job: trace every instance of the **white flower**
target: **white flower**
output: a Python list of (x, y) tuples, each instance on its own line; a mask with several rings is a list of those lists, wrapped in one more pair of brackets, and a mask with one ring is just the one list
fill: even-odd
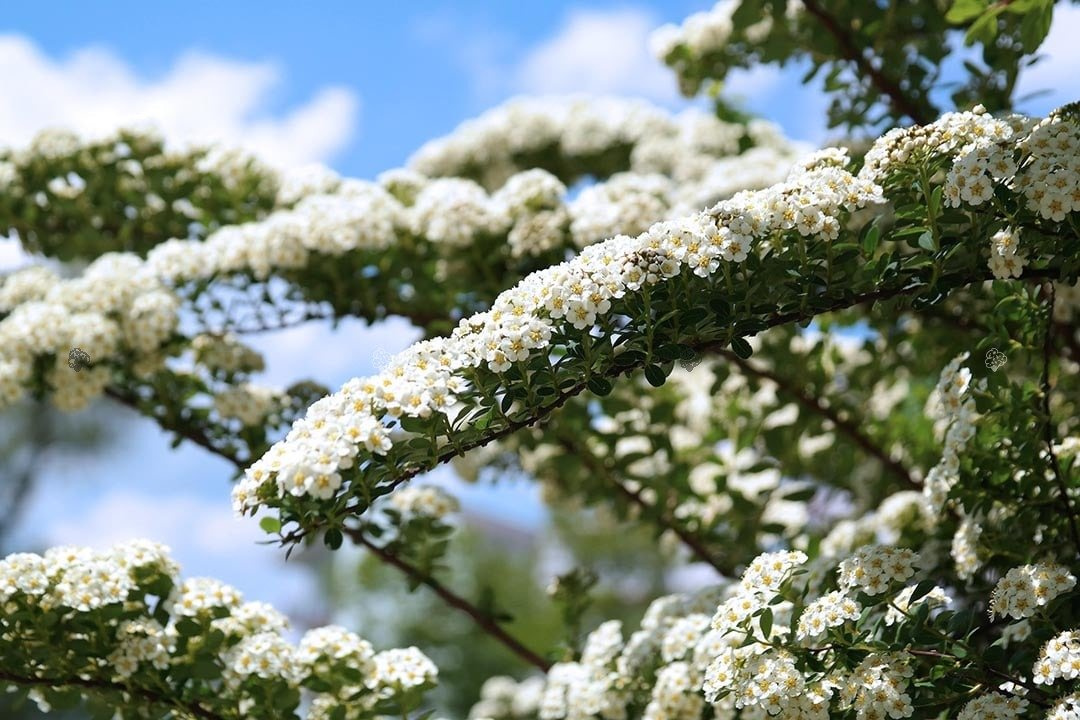
[(841, 591), (833, 591), (806, 606), (800, 618), (796, 635), (798, 640), (820, 638), (829, 628), (841, 626), (846, 622), (857, 620), (862, 609), (860, 605)]
[(1043, 607), (1060, 595), (1073, 589), (1076, 584), (1076, 578), (1065, 566), (1049, 563), (1032, 565), (1024, 565), (1012, 569), (997, 583), (991, 596), (989, 609), (991, 617), (1007, 615), (1015, 619), (1021, 619), (1033, 616), (1039, 607)]
[(958, 715), (956, 720), (1010, 720), (1023, 714), (1029, 704), (1027, 700), (1013, 696), (1007, 696), (997, 692), (992, 692), (975, 698), (965, 705)]
[(853, 556), (841, 562), (839, 566), (839, 583), (841, 588), (847, 590), (856, 588), (870, 595), (876, 595), (886, 591), (891, 584), (905, 581), (913, 576), (918, 562), (918, 557), (911, 549), (882, 546), (867, 545), (856, 550)]
[(372, 674), (367, 684), (373, 689), (388, 696), (422, 686), (437, 683), (438, 670), (433, 662), (416, 647), (382, 651), (374, 656)]
[(1052, 684), (1059, 679), (1071, 681), (1080, 676), (1080, 631), (1073, 630), (1063, 632), (1056, 636), (1046, 643), (1034, 665), (1032, 677), (1033, 682), (1037, 684)]

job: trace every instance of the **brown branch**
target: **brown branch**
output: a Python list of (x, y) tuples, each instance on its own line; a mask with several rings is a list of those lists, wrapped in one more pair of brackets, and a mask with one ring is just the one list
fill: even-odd
[[(1042, 707), (1049, 707), (1049, 703), (1046, 702), (1043, 688), (1029, 681), (1011, 675), (979, 661), (975, 660), (978, 669), (985, 671), (1019, 686), (1022, 686), (1036, 694), (1027, 696), (1029, 700)], [(907, 648), (903, 651), (912, 655), (937, 659), (953, 660), (956, 664), (964, 661), (960, 658), (954, 655), (937, 651), (912, 648)], [(969, 654), (969, 657), (976, 658), (979, 656)]]
[(835, 17), (822, 7), (817, 0), (803, 0), (803, 5), (807, 12), (818, 20), (835, 40), (843, 56), (857, 66), (880, 92), (889, 98), (895, 110), (911, 119), (921, 126), (929, 123), (934, 120), (910, 98), (905, 93), (897, 82), (886, 76), (871, 63), (857, 46), (848, 29), (843, 28)]
[(406, 575), (429, 588), (449, 606), (469, 616), (480, 629), (501, 643), (524, 661), (546, 673), (551, 666), (549, 662), (525, 646), (501, 627), (491, 616), (443, 585), (434, 578), (395, 554), (391, 551), (374, 543), (366, 537), (360, 529), (352, 528), (343, 528), (343, 532), (355, 542), (365, 547), (383, 562), (396, 568)]
[[(449, 605), (469, 615), (480, 628), (500, 641), (512, 651), (531, 664), (546, 672), (550, 665), (542, 658), (531, 651), (497, 625), (493, 620), (467, 601), (444, 587), (434, 579), (395, 555), (391, 551), (373, 544), (357, 530), (344, 530), (354, 541), (363, 545), (373, 552), (382, 562), (389, 564), (431, 589)], [(242, 462), (213, 445), (202, 434), (172, 430), (216, 455), (232, 463), (241, 470), (244, 466)], [(107, 393), (117, 401), (136, 409), (138, 408), (133, 399), (109, 387)]]
[(0, 681), (27, 687), (77, 687), (104, 692), (114, 692), (128, 694), (187, 714), (192, 717), (207, 720), (225, 720), (225, 716), (206, 709), (196, 702), (187, 704), (148, 688), (134, 688), (118, 683), (99, 679), (26, 677), (0, 670)]
[(1047, 294), (1047, 326), (1044, 334), (1043, 363), (1041, 378), (1042, 408), (1044, 416), (1043, 434), (1052, 471), (1061, 496), (1061, 500), (1075, 547), (1080, 553), (1080, 530), (1077, 523), (1076, 512), (1071, 503), (1067, 484), (1062, 475), (1059, 463), (1054, 450), (1054, 432), (1050, 404), (1050, 390), (1049, 369), (1052, 352), (1053, 322), (1053, 311), (1055, 300), (1055, 292), (1053, 282), (1044, 284)]
[(729, 563), (725, 563), (710, 553), (700, 538), (665, 513), (661, 507), (649, 503), (642, 497), (641, 492), (632, 490), (616, 477), (608, 466), (598, 459), (586, 448), (577, 443), (570, 436), (557, 432), (554, 437), (568, 453), (581, 459), (584, 465), (593, 473), (605, 479), (607, 483), (633, 504), (637, 505), (647, 515), (651, 516), (658, 526), (675, 534), (698, 559), (710, 565), (722, 575), (730, 577), (735, 574), (735, 570)]
[(731, 351), (719, 348), (718, 353), (740, 368), (744, 373), (772, 381), (781, 391), (791, 397), (804, 408), (827, 419), (844, 435), (862, 450), (879, 461), (886, 469), (910, 488), (917, 489), (921, 487), (904, 465), (890, 456), (868, 436), (862, 432), (854, 422), (841, 418), (835, 409), (824, 404), (821, 399), (808, 393), (774, 372), (755, 365), (741, 358)]
[(162, 428), (172, 432), (185, 439), (230, 462), (239, 469), (244, 469), (245, 461), (215, 446), (205, 434), (193, 428), (178, 427), (168, 422), (165, 418), (146, 412), (139, 404), (139, 399), (136, 395), (126, 392), (119, 388), (110, 386), (105, 389), (105, 395), (113, 400), (155, 420)]

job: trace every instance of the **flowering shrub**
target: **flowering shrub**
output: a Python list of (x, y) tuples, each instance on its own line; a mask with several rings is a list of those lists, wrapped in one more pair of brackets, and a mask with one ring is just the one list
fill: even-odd
[[(755, 718), (1076, 718), (1080, 712), (1080, 605), (1076, 601), (1080, 396), (1080, 113), (1075, 103), (1036, 119), (1008, 113), (1016, 69), (1046, 35), (1050, 2), (956, 2), (946, 15), (912, 2), (887, 13), (881, 3), (725, 2), (656, 34), (653, 47), (689, 94), (752, 62), (809, 58), (834, 96), (831, 121), (875, 132), (875, 142), (806, 152), (761, 120), (746, 121), (718, 98), (717, 113), (669, 114), (646, 104), (607, 98), (515, 99), (419, 149), (407, 165), (366, 182), (314, 167), (281, 174), (219, 150), (167, 151), (153, 135), (127, 132), (97, 142), (48, 133), (27, 149), (0, 155), (0, 217), (30, 251), (89, 263), (75, 276), (34, 264), (0, 281), (0, 407), (34, 397), (74, 411), (103, 396), (130, 406), (237, 467), (232, 506), (287, 549), (320, 540), (334, 551), (348, 540), (433, 593), (540, 672), (528, 678), (491, 678), (470, 717), (524, 720)], [(104, 551), (65, 547), (0, 560), (0, 683), (48, 708), (85, 702), (98, 718), (130, 710), (140, 717), (304, 717), (337, 720), (419, 712), (438, 670), (417, 647), (381, 651), (341, 626), (314, 629), (294, 639), (282, 614), (208, 578), (182, 580), (164, 548), (143, 540)], [(652, 526), (672, 561), (707, 565), (707, 586), (655, 599), (637, 625), (610, 618), (581, 633), (596, 577), (583, 570), (562, 574), (548, 587), (568, 626), (564, 645), (535, 649), (513, 636), (491, 597), (476, 603), (440, 579), (456, 524), (457, 499), (414, 478), (447, 461), (469, 480), (519, 469), (542, 484), (544, 500)], [(392, 314), (410, 318), (426, 336), (371, 377), (353, 378), (334, 393), (307, 381), (282, 389), (257, 384), (266, 361), (243, 341), (246, 332), (347, 315), (374, 322)], [(904, 80), (889, 75), (911, 51), (937, 69), (960, 28), (998, 72), (966, 75), (954, 96), (958, 110), (942, 113), (925, 63)], [(73, 347), (85, 354), (76, 372), (67, 362)], [(69, 227), (91, 228), (66, 243)]]
[[(0, 561), (0, 679), (29, 695), (42, 709), (70, 707), (85, 695), (95, 716), (112, 717), (114, 706), (127, 702), (139, 704), (145, 717), (248, 718), (361, 718), (410, 712), (437, 680), (437, 668), (416, 648), (392, 649), (376, 653), (368, 641), (339, 626), (310, 629), (296, 645), (283, 637), (290, 624), (282, 614), (263, 603), (244, 603), (235, 589), (209, 578), (177, 579), (178, 568), (165, 547), (149, 541), (134, 541), (100, 552), (78, 547), (53, 547), (42, 556), (19, 552)], [(310, 700), (304, 713), (298, 707), (304, 695)]]

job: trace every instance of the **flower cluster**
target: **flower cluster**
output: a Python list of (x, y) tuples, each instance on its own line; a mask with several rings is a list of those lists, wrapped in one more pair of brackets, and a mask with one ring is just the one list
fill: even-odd
[(288, 395), (279, 389), (260, 386), (252, 383), (242, 383), (241, 385), (227, 388), (214, 395), (214, 408), (222, 419), (237, 419), (245, 426), (253, 427), (262, 426), (268, 417), (281, 410), (288, 401)]
[(262, 371), (266, 366), (261, 354), (244, 344), (233, 333), (218, 334), (197, 334), (190, 342), (197, 363), (212, 373), (250, 373)]
[(409, 692), (419, 688), (431, 687), (436, 683), (438, 671), (434, 663), (414, 646), (406, 648), (392, 649), (377, 653), (372, 660), (373, 678), (372, 686), (378, 688), (381, 696), (392, 698), (395, 694)]
[[(719, 639), (727, 639), (707, 667), (702, 686), (707, 701), (714, 702), (727, 698), (738, 709), (758, 707), (773, 715), (785, 706), (799, 705), (811, 714), (821, 697), (806, 693), (806, 681), (795, 665), (795, 657), (786, 651), (778, 651), (758, 640), (745, 644), (741, 641), (751, 639), (755, 630), (766, 640), (785, 637), (790, 631), (790, 616), (792, 605), (789, 601), (773, 602), (794, 571), (807, 561), (807, 555), (800, 551), (778, 551), (761, 555), (753, 560), (742, 576), (736, 590), (719, 605), (713, 617), (712, 626)], [(760, 626), (762, 611), (769, 611), (773, 626), (767, 629)]]
[[(668, 64), (678, 73), (685, 92), (696, 91), (696, 84), (686, 88), (688, 66), (720, 52), (731, 42), (735, 29), (732, 16), (740, 5), (722, 0), (709, 10), (691, 14), (679, 25), (667, 24), (654, 31), (649, 37), (649, 46), (654, 57)], [(751, 43), (759, 43), (768, 36), (773, 27), (773, 17), (767, 14), (759, 20), (741, 30), (742, 35)], [(792, 19), (802, 7), (800, 0), (788, 0), (785, 17)]]
[(873, 543), (888, 545), (896, 544), (905, 532), (920, 531), (926, 528), (930, 515), (928, 504), (922, 494), (917, 491), (900, 491), (885, 498), (874, 511), (866, 513), (856, 519), (846, 519), (836, 523), (822, 540), (820, 551), (823, 559), (832, 560), (848, 555), (858, 547)]
[(1015, 189), (1024, 195), (1028, 209), (1042, 218), (1054, 222), (1062, 222), (1069, 213), (1080, 211), (1080, 161), (1077, 151), (1080, 146), (1080, 129), (1075, 121), (1067, 121), (1058, 114), (1036, 122), (1018, 144), (1022, 153), (1021, 166), (1015, 177)]
[(796, 637), (801, 640), (806, 639), (815, 639), (821, 637), (829, 628), (841, 626), (846, 622), (856, 620), (862, 609), (860, 605), (843, 591), (832, 591), (807, 606), (799, 619)]
[[(672, 717), (691, 720), (703, 717), (778, 717), (826, 720), (840, 710), (863, 720), (899, 719), (914, 716), (915, 706), (936, 695), (919, 684), (910, 687), (920, 661), (915, 643), (906, 645), (912, 652), (865, 648), (885, 640), (883, 633), (908, 633), (903, 626), (886, 632), (882, 626), (893, 626), (919, 605), (940, 608), (952, 602), (942, 587), (935, 587), (913, 599), (917, 585), (908, 585), (892, 599), (873, 599), (874, 607), (863, 608), (852, 596), (855, 589), (879, 596), (885, 586), (911, 578), (916, 558), (910, 550), (865, 546), (840, 563), (840, 588), (806, 604), (795, 623), (791, 598), (806, 597), (810, 587), (796, 580), (809, 558), (799, 551), (777, 551), (757, 556), (737, 582), (709, 588), (693, 596), (677, 595), (660, 597), (648, 607), (639, 629), (624, 641), (620, 621), (606, 621), (588, 636), (580, 660), (553, 665), (541, 687), (534, 679), (520, 685), (501, 678), (488, 689), (469, 717), (508, 720), (535, 713), (543, 720), (602, 718), (612, 720), (624, 718), (631, 708), (644, 708), (643, 716), (656, 720)], [(1027, 707), (1023, 691), (1010, 682), (973, 700), (942, 689), (962, 718), (1017, 718)], [(1069, 631), (1048, 642), (1035, 668), (1036, 683), (1080, 677), (1080, 634)], [(816, 648), (809, 642), (844, 624), (853, 625), (858, 642), (849, 647), (842, 632)], [(707, 613), (710, 606), (716, 609), (710, 624)]]
[(1080, 631), (1070, 630), (1061, 633), (1046, 643), (1034, 665), (1032, 679), (1037, 684), (1051, 685), (1057, 680), (1062, 679), (1070, 681), (1080, 677)]
[(869, 595), (878, 595), (887, 590), (892, 584), (905, 582), (913, 576), (919, 561), (918, 556), (910, 549), (871, 545), (862, 547), (856, 550), (853, 556), (842, 561), (839, 566), (839, 583), (841, 588), (845, 590), (857, 589)]
[(1012, 720), (1023, 714), (1029, 704), (1027, 700), (1013, 696), (1007, 696), (996, 691), (980, 696), (966, 704), (957, 717), (957, 720)]
[(1015, 278), (1020, 276), (1026, 263), (1025, 256), (1017, 252), (1019, 243), (1020, 231), (1014, 228), (1005, 228), (994, 233), (991, 238), (991, 248), (989, 266), (995, 277), (999, 279)]
[(611, 670), (624, 646), (620, 621), (608, 621), (592, 632), (587, 639), (580, 662), (557, 663), (549, 670), (547, 682), (540, 701), (539, 716), (542, 720), (582, 720), (593, 715), (600, 715), (605, 718), (620, 717), (625, 713), (627, 698), (625, 691), (621, 693), (617, 683), (619, 675)]
[[(34, 267), (14, 273), (0, 287), (0, 310), (11, 310), (0, 322), (0, 407), (20, 399), (39, 359), (47, 361), (45, 379), (55, 405), (66, 410), (78, 410), (102, 393), (112, 377), (107, 363), (155, 358), (177, 328), (179, 299), (133, 255), (105, 254), (90, 264), (81, 277), (65, 281), (44, 268)], [(91, 359), (91, 366), (83, 372), (73, 373), (66, 363), (70, 348), (80, 347)]]
[(1038, 609), (1045, 606), (1061, 594), (1071, 591), (1076, 585), (1076, 578), (1065, 566), (1049, 563), (1042, 563), (1034, 565), (1025, 565), (1013, 568), (997, 583), (991, 596), (989, 610), (991, 616), (1009, 616), (1016, 620), (1032, 617)]
[(393, 493), (390, 499), (390, 503), (393, 508), (405, 515), (442, 519), (459, 509), (458, 500), (441, 488), (430, 486), (410, 486)]
[[(943, 427), (947, 428), (942, 459), (928, 473), (924, 483), (923, 491), (935, 512), (940, 512), (944, 506), (949, 492), (959, 479), (960, 456), (975, 432), (975, 424), (978, 418), (974, 400), (970, 395), (972, 372), (961, 364), (969, 357), (969, 352), (964, 352), (955, 358), (943, 369), (934, 392), (929, 401), (930, 415)], [(977, 384), (975, 389), (984, 390), (986, 382), (985, 377)]]
[[(989, 167), (989, 161), (985, 166), (973, 160), (966, 160), (971, 153), (982, 154), (999, 141), (1007, 141), (1013, 137), (1014, 131), (1010, 122), (992, 117), (982, 106), (977, 106), (971, 111), (945, 113), (933, 123), (926, 125), (892, 129), (879, 138), (865, 156), (865, 172), (872, 176), (878, 176), (896, 166), (903, 166), (911, 161), (934, 155), (950, 157), (957, 161), (971, 162), (971, 173), (976, 168), (982, 173), (984, 167)], [(947, 182), (943, 193), (947, 201), (953, 191), (949, 187), (958, 185), (962, 173), (954, 173)]]
[[(24, 552), (0, 559), (0, 604), (5, 610), (0, 627), (0, 668), (7, 677), (55, 677), (55, 667), (65, 667), (73, 687), (123, 690), (137, 696), (144, 689), (151, 698), (162, 681), (174, 673), (190, 682), (186, 696), (205, 712), (216, 711), (229, 718), (241, 718), (277, 688), (292, 689), (292, 705), (276, 707), (277, 717), (295, 717), (301, 689), (311, 694), (310, 718), (336, 717), (369, 718), (381, 703), (414, 702), (417, 692), (433, 687), (438, 677), (436, 667), (416, 648), (394, 649), (375, 654), (369, 642), (337, 625), (309, 630), (295, 646), (281, 635), (289, 621), (265, 603), (244, 603), (238, 591), (216, 580), (197, 577), (177, 582), (178, 568), (165, 547), (146, 541), (132, 541), (101, 552), (79, 547), (55, 547), (41, 556)], [(49, 705), (47, 691), (35, 694), (43, 708)], [(41, 648), (54, 648), (55, 657), (44, 656)]]
[(868, 180), (858, 178), (825, 160), (799, 168), (783, 183), (763, 191), (741, 192), (711, 211), (679, 221), (661, 222), (635, 238), (623, 235), (585, 248), (578, 257), (532, 274), (497, 298), (490, 310), (462, 320), (449, 338), (421, 343), (399, 355), (397, 365), (377, 377), (352, 381), (339, 393), (318, 401), (283, 441), (255, 464), (234, 493), (234, 505), (240, 513), (255, 508), (262, 487), (276, 481), (279, 490), (271, 494), (307, 495), (307, 485), (292, 483), (290, 478), (307, 475), (316, 464), (328, 471), (353, 467), (363, 445), (369, 453), (385, 454), (393, 445), (382, 417), (427, 417), (434, 413), (446, 414), (452, 403), (469, 385), (460, 370), (484, 365), (497, 374), (537, 353), (547, 353), (555, 332), (567, 327), (583, 331), (611, 312), (618, 298), (677, 276), (684, 266), (698, 277), (709, 277), (724, 262), (744, 262), (754, 242), (785, 230), (824, 240), (837, 236), (840, 214), (882, 202), (881, 188)]
[(854, 707), (857, 720), (875, 720), (887, 717), (895, 719), (910, 717), (914, 710), (906, 687), (914, 672), (910, 666), (911, 656), (906, 653), (873, 653), (863, 659), (840, 688), (841, 707)]
[(480, 700), (469, 710), (469, 720), (513, 720), (531, 718), (537, 714), (544, 685), (542, 677), (531, 677), (519, 682), (507, 676), (494, 676), (485, 681), (480, 691)]
[(908, 613), (912, 612), (919, 606), (927, 606), (932, 609), (948, 606), (952, 600), (943, 588), (935, 586), (927, 593), (914, 601), (911, 599), (917, 586), (909, 586), (896, 595), (890, 604), (885, 616), (885, 625), (892, 625), (903, 621)]
[(195, 147), (171, 149), (155, 129), (123, 129), (98, 137), (81, 137), (65, 130), (47, 130), (37, 135), (27, 147), (16, 150), (0, 149), (0, 189), (7, 201), (0, 205), (0, 235), (16, 234), (26, 249), (64, 260), (88, 260), (120, 247), (141, 254), (168, 237), (201, 237), (217, 226), (255, 219), (274, 207), (279, 181), (278, 174), (245, 152)]
[(1057, 703), (1046, 716), (1046, 720), (1077, 720), (1080, 716), (1080, 693), (1074, 693), (1067, 696)]
[[(582, 160), (601, 157), (621, 150), (629, 156), (629, 169), (638, 172), (660, 172), (683, 182), (700, 175), (710, 166), (707, 158), (737, 154), (741, 137), (751, 132), (750, 128), (718, 120), (715, 116), (691, 109), (675, 117), (645, 102), (602, 97), (573, 96), (562, 98), (517, 98), (462, 124), (449, 135), (426, 143), (409, 160), (409, 168), (431, 177), (472, 176), (488, 188), (498, 187), (523, 168), (522, 161), (548, 157), (551, 169), (579, 164)], [(756, 144), (777, 143), (777, 136), (758, 131), (751, 138)]]

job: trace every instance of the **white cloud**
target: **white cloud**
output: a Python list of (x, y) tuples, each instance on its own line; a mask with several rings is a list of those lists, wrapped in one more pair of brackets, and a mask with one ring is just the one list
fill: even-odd
[(1080, 84), (1077, 80), (1077, 70), (1080, 66), (1080, 44), (1076, 41), (1080, 33), (1080, 7), (1063, 3), (1054, 5), (1051, 30), (1037, 54), (1047, 56), (1030, 68), (1022, 69), (1019, 75), (1015, 97), (1019, 98), (1026, 94), (1046, 90), (1050, 91), (1020, 105), (1023, 111), (1041, 115), (1069, 102), (1080, 100)]
[(305, 103), (276, 116), (263, 112), (270, 93), (281, 80), (281, 70), (272, 63), (238, 61), (195, 51), (183, 53), (164, 76), (149, 80), (138, 76), (134, 69), (106, 48), (86, 47), (61, 60), (48, 57), (31, 41), (18, 35), (0, 35), (0, 67), (4, 68), (4, 81), (0, 85), (0, 143), (17, 146), (27, 143), (41, 128), (56, 126), (67, 127), (88, 135), (106, 133), (121, 125), (151, 122), (157, 125), (171, 142), (218, 142), (246, 147), (272, 163), (284, 166), (329, 160), (349, 143), (355, 130), (360, 100), (353, 91), (342, 87), (323, 87)]
[(659, 24), (648, 11), (629, 8), (604, 11), (578, 9), (571, 11), (557, 34), (530, 50), (515, 70), (512, 82), (517, 91), (540, 94), (560, 94), (576, 92), (605, 93), (639, 96), (660, 102), (676, 102), (679, 98), (675, 76), (649, 53), (647, 40), (650, 33)]
[[(651, 11), (639, 8), (596, 10), (578, 8), (570, 11), (554, 34), (520, 51), (515, 51), (521, 44), (501, 31), (473, 23), (467, 25), (460, 17), (444, 15), (423, 18), (414, 25), (414, 35), (422, 42), (447, 48), (470, 82), (473, 94), (485, 107), (517, 94), (537, 95), (583, 93), (608, 94), (643, 98), (677, 111), (690, 105), (709, 106), (704, 98), (689, 100), (679, 95), (675, 73), (649, 53), (648, 36), (661, 22)], [(819, 144), (825, 137), (825, 99), (818, 84), (806, 88), (798, 80), (806, 68), (798, 63), (788, 67), (766, 66), (732, 70), (725, 82), (725, 97), (764, 117), (776, 120), (792, 138)]]

